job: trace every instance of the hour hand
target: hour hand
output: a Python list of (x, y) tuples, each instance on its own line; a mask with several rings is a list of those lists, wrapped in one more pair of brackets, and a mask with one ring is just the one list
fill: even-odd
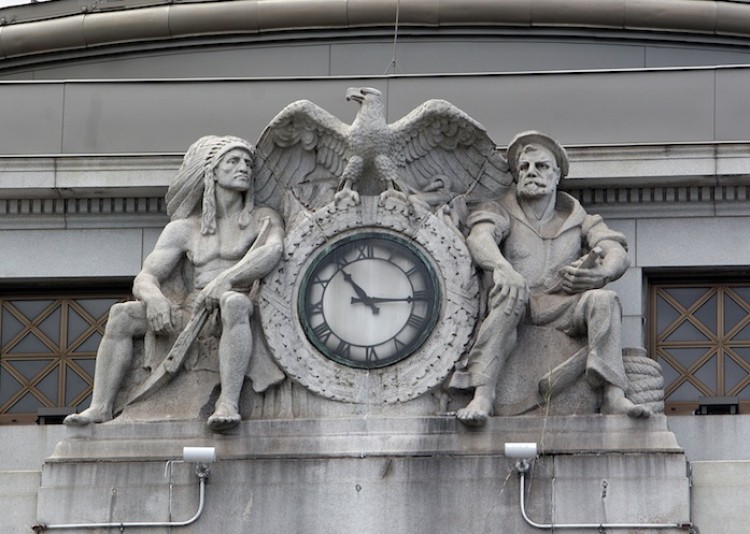
[(358, 298), (352, 297), (351, 303), (361, 302), (371, 308), (373, 314), (379, 314), (379, 308), (375, 305), (373, 301), (367, 294), (364, 289), (354, 282), (350, 274), (342, 270), (341, 271), (345, 281), (351, 285), (357, 295)]

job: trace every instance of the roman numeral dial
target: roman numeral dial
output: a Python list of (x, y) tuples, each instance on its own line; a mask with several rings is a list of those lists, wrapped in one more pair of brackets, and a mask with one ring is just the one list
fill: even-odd
[(306, 271), (298, 296), (298, 313), (308, 341), (321, 353), (338, 363), (359, 368), (376, 368), (388, 366), (410, 356), (429, 338), (439, 318), (441, 285), (429, 255), (417, 244), (400, 235), (384, 231), (361, 231), (326, 246), (315, 256)]

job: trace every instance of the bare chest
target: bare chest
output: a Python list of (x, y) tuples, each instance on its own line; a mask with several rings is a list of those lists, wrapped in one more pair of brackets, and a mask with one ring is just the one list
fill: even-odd
[(247, 252), (257, 237), (257, 231), (254, 224), (244, 229), (240, 228), (234, 221), (228, 221), (219, 224), (216, 233), (211, 235), (200, 235), (195, 238), (192, 249), (188, 254), (188, 258), (198, 271), (204, 268), (211, 270), (211, 264), (231, 265), (239, 261)]

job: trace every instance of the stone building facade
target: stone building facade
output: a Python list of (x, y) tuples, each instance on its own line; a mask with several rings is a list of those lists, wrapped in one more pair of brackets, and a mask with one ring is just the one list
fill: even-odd
[[(644, 348), (661, 364), (665, 378), (667, 423), (687, 455), (692, 474), (692, 518), (702, 533), (741, 532), (750, 517), (742, 504), (750, 492), (747, 479), (750, 395), (750, 246), (750, 67), (750, 5), (742, 1), (676, 0), (601, 0), (597, 2), (429, 0), (363, 0), (107, 1), (56, 0), (0, 9), (0, 98), (4, 111), (0, 134), (0, 330), (0, 472), (2, 500), (11, 512), (0, 532), (21, 532), (35, 521), (42, 464), (66, 433), (62, 426), (35, 425), (40, 414), (89, 403), (95, 351), (110, 304), (129, 297), (130, 284), (167, 221), (163, 197), (188, 145), (206, 133), (234, 134), (254, 142), (275, 114), (290, 102), (307, 98), (349, 122), (355, 111), (342, 99), (347, 86), (374, 86), (385, 95), (387, 119), (393, 122), (429, 98), (447, 99), (483, 124), (492, 139), (503, 148), (518, 131), (533, 129), (549, 133), (567, 147), (572, 168), (563, 188), (628, 238), (631, 268), (614, 286), (623, 303), (624, 345)], [(727, 415), (693, 415), (702, 409)]]

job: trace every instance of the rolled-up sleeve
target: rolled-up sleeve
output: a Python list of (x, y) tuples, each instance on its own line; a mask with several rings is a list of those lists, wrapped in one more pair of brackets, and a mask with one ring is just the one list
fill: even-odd
[(510, 220), (508, 215), (504, 208), (500, 206), (497, 202), (492, 201), (481, 204), (469, 215), (468, 222), (469, 229), (475, 225), (481, 223), (492, 223), (494, 228), (494, 234), (496, 242), (499, 243), (507, 236), (510, 228)]
[(590, 249), (596, 246), (603, 241), (612, 241), (620, 244), (626, 251), (628, 247), (624, 234), (611, 229), (605, 224), (601, 216), (597, 215), (587, 215), (584, 220), (582, 226), (582, 230), (586, 246)]

